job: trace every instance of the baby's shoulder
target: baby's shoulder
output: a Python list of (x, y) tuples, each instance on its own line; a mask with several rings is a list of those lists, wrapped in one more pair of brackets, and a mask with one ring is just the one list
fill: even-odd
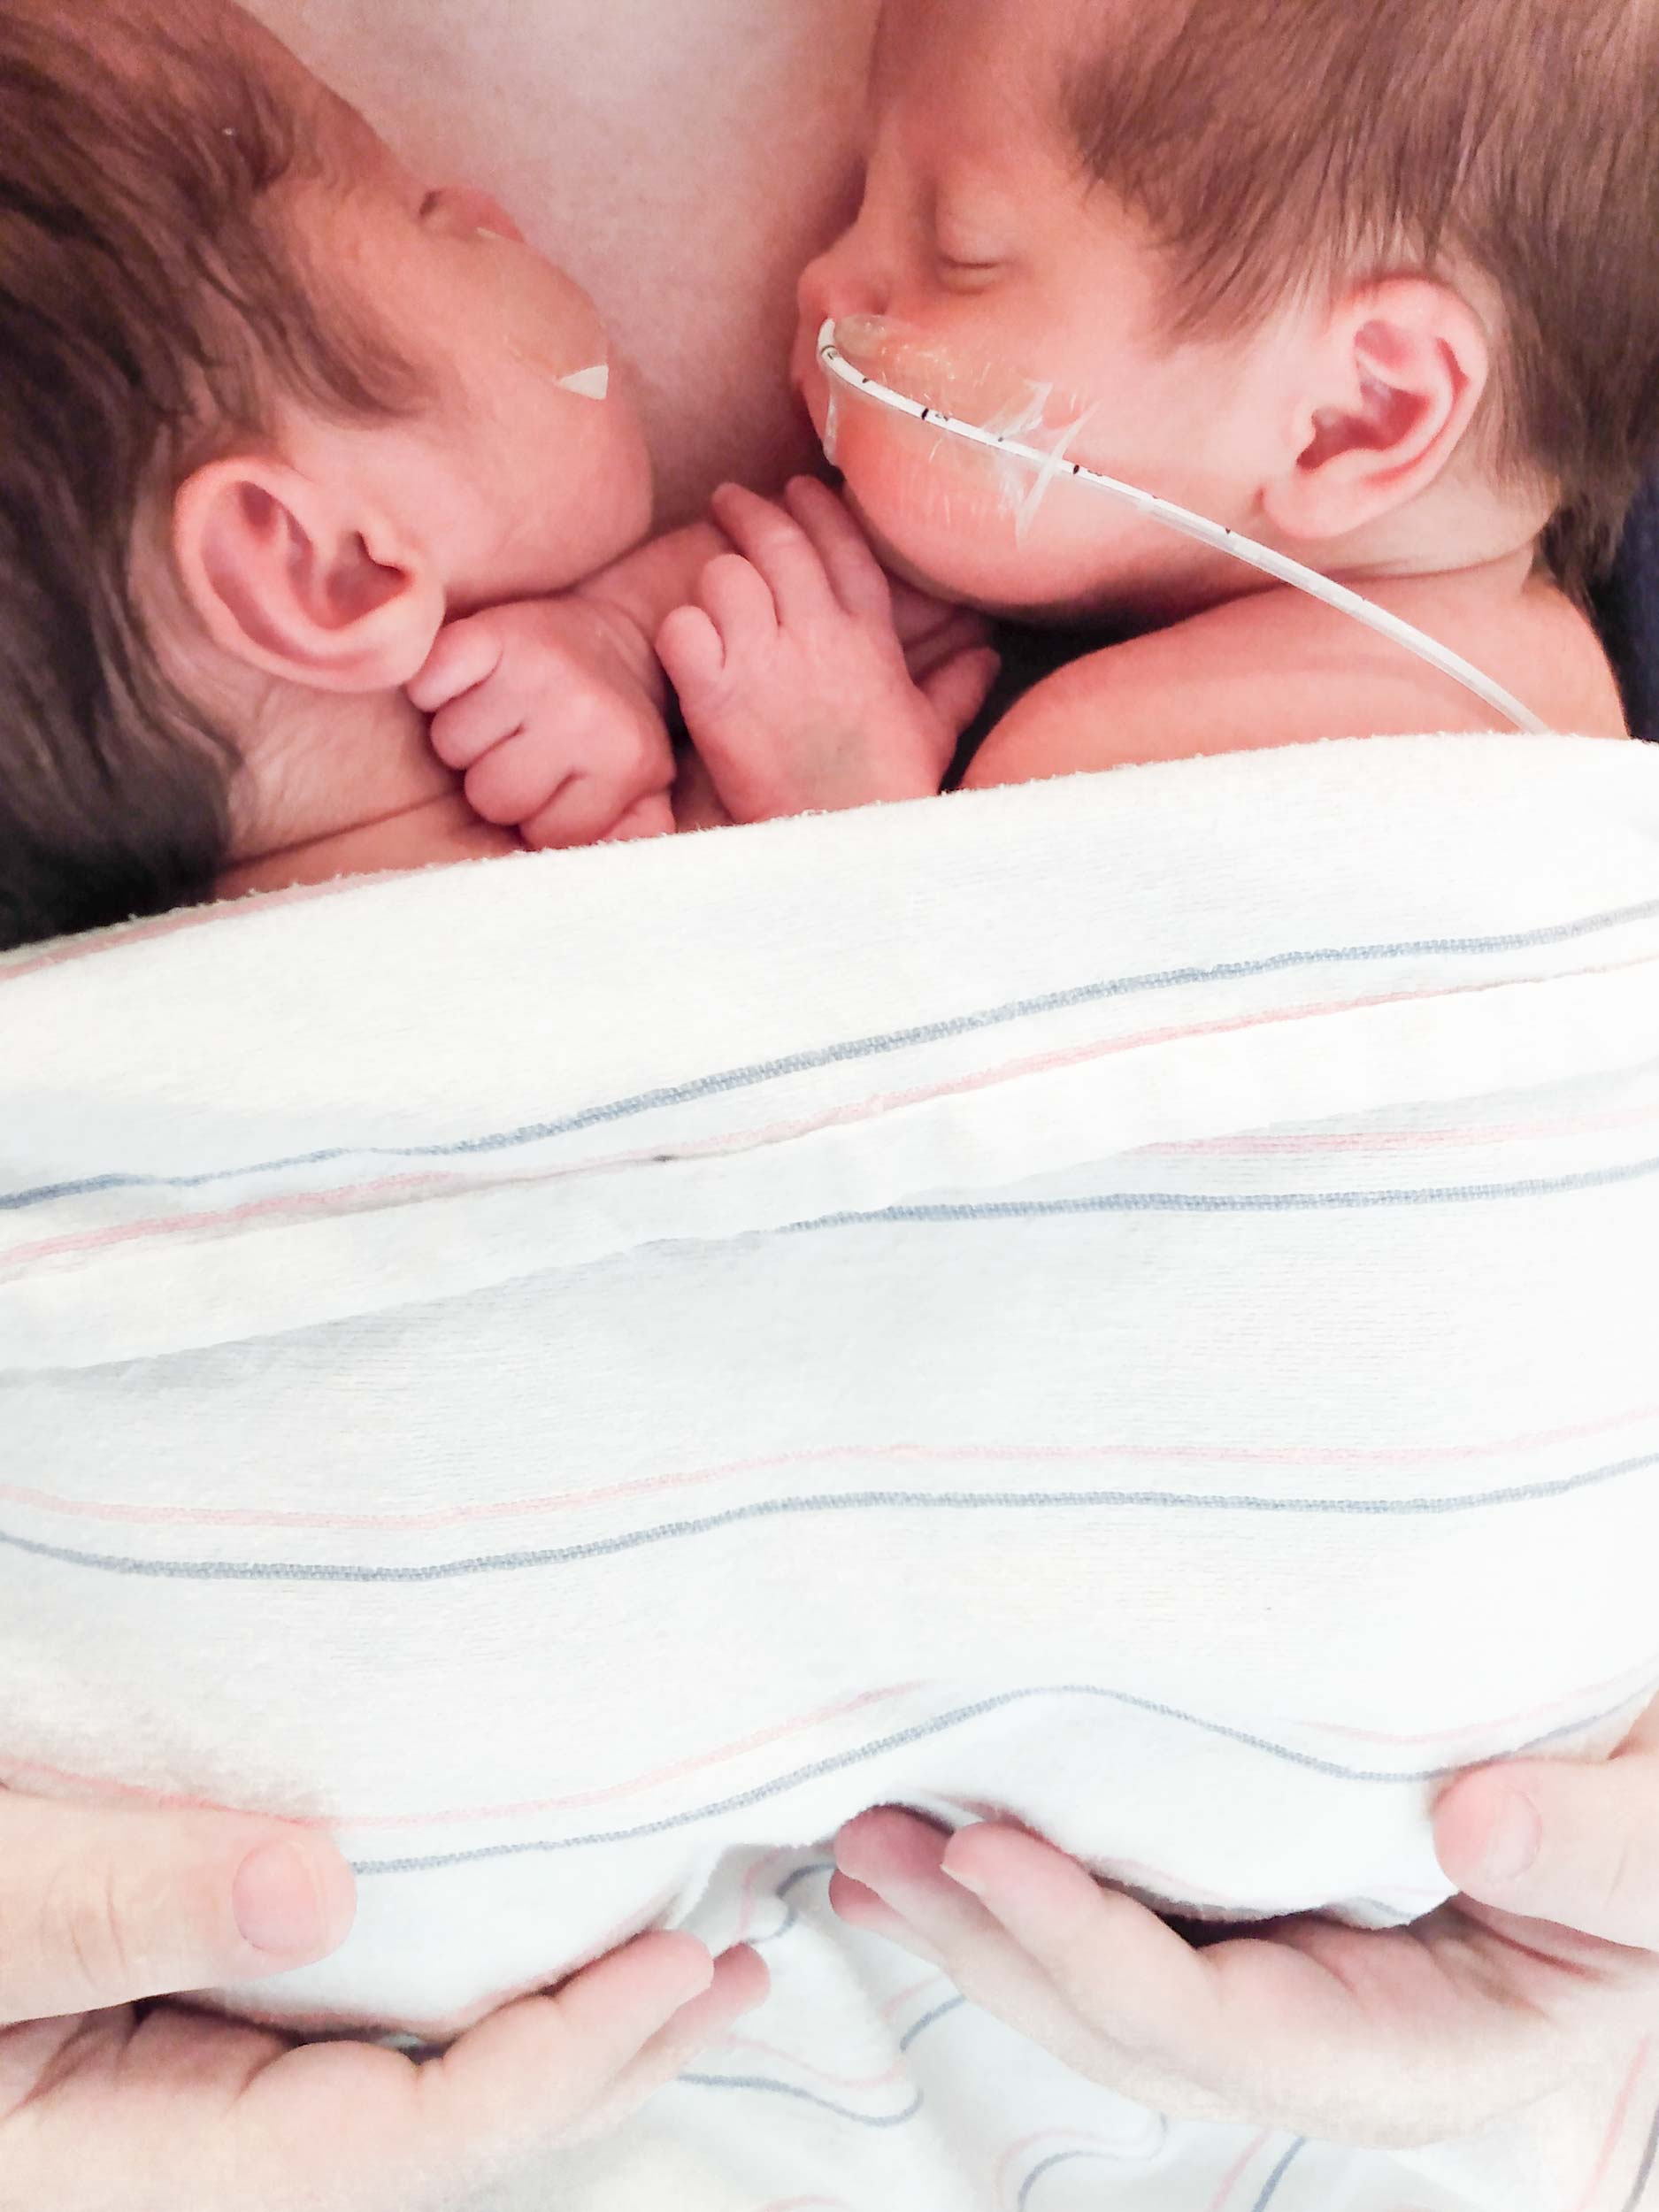
[[(1333, 738), (1487, 731), (1495, 726), (1490, 708), (1428, 664), (1302, 593), (1277, 588), (1234, 601), (1160, 631), (1081, 657), (1036, 687), (992, 733), (967, 780), (992, 785), (1210, 754), (1282, 747)], [(1504, 594), (1478, 575), (1391, 580), (1367, 587), (1367, 596), (1454, 650), (1515, 695), (1552, 729), (1588, 737), (1627, 734), (1616, 680), (1590, 622), (1560, 590), (1541, 577)]]

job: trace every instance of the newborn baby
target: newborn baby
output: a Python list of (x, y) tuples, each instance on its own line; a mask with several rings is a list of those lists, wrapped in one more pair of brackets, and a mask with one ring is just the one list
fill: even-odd
[[(1103, 625), (1131, 641), (1085, 654), (1005, 716), (967, 773), (982, 786), (1328, 737), (1508, 726), (1455, 680), (1226, 555), (1124, 512), (1069, 479), (1073, 462), (1144, 486), (1349, 585), (1500, 680), (1545, 725), (1592, 735), (1624, 733), (1617, 687), (1576, 596), (1616, 534), (1659, 424), (1652, 373), (1659, 342), (1640, 282), (1657, 173), (1650, 130), (1609, 136), (1607, 113), (1659, 72), (1651, 21), (1628, 0), (1566, 19), (1533, 0), (1465, 12), (1451, 32), (1438, 4), (1395, 11), (1382, 23), (1331, 0), (1271, 10), (1216, 0), (1169, 15), (1110, 0), (1087, 11), (1012, 0), (906, 0), (887, 9), (875, 57), (866, 199), (854, 227), (803, 278), (795, 376), (864, 533), (889, 570), (981, 610)], [(741, 551), (703, 565), (697, 533), (663, 544), (611, 580), (658, 649), (729, 816), (743, 821), (938, 790), (987, 672), (972, 653), (924, 687), (905, 669), (876, 557), (824, 487), (798, 483), (782, 510), (729, 489), (716, 518)], [(491, 820), (535, 825), (569, 758), (557, 705), (558, 616), (517, 609), (487, 615), (447, 640), (418, 688), (440, 749)], [(826, 322), (856, 369), (972, 425), (1017, 431), (1054, 458), (1048, 478), (828, 384), (818, 355)], [(682, 608), (666, 611), (676, 564), (699, 572)]]
[[(478, 192), (427, 189), (362, 120), (228, 0), (109, 0), (73, 12), (31, 0), (0, 20), (0, 687), (11, 706), (0, 739), (0, 949), (174, 908), (230, 889), (519, 851), (518, 835), (480, 820), (427, 746), (426, 723), (403, 695), (449, 620), (508, 602), (553, 600), (602, 572), (645, 536), (652, 511), (649, 461), (626, 370), (581, 289), (526, 246), (509, 216)], [(664, 687), (649, 646), (602, 589), (548, 613), (565, 641), (558, 694), (562, 728), (577, 762), (536, 841), (585, 843), (671, 826)], [(910, 603), (914, 635), (937, 636), (936, 611)]]

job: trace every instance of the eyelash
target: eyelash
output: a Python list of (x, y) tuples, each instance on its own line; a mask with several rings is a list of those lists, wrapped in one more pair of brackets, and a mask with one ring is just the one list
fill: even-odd
[(966, 260), (938, 250), (935, 257), (938, 270), (946, 277), (962, 279), (987, 278), (995, 275), (1003, 265), (999, 262)]

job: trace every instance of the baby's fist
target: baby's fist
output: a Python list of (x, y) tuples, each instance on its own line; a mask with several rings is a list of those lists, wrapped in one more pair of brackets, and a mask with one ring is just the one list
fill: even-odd
[(517, 829), (532, 849), (565, 849), (603, 841), (668, 833), (673, 826), (670, 793), (675, 768), (656, 672), (641, 653), (631, 652), (612, 615), (572, 593), (561, 598), (499, 608), (447, 626), (408, 694), (414, 706), (431, 718), (431, 742), (440, 760), (464, 779), (467, 801), (483, 821)]

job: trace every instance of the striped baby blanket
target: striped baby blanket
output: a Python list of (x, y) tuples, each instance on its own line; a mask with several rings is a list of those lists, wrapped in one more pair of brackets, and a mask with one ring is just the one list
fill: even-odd
[(1646, 2169), (1659, 2061), (1639, 2052), (1517, 2130), (1408, 2162), (1178, 2125), (1079, 2085), (826, 1910), (823, 1839), (871, 1803), (1020, 1817), (1148, 1899), (1232, 1919), (1314, 1908), (1396, 1924), (1443, 1900), (1427, 1813), (1444, 1776), (1519, 1749), (1603, 1755), (1659, 1685), (1659, 1385), (1650, 1281), (1659, 1252), (1659, 756), (1587, 741), (1425, 737), (1251, 754), (618, 849), (531, 858), (242, 903), (0, 961), (0, 1781), (50, 1793), (149, 1793), (327, 1822), (360, 1869), (360, 1925), (336, 1961), (230, 2000), (259, 2016), (443, 2032), (655, 1923), (762, 1941), (775, 1971), (772, 2005), (626, 2134), (564, 2175), (561, 2208), (887, 2211), (1622, 2212)]

